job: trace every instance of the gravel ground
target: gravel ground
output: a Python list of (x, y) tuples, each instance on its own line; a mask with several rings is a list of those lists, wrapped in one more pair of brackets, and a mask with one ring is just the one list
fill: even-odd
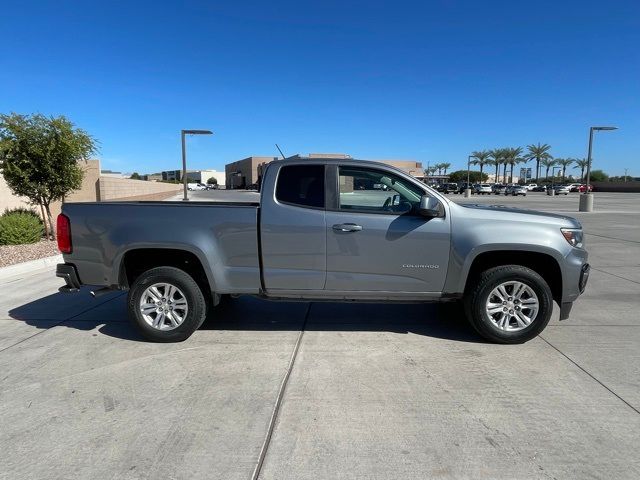
[(6, 266), (59, 254), (57, 247), (57, 243), (54, 241), (43, 240), (37, 243), (22, 245), (0, 245), (0, 267)]

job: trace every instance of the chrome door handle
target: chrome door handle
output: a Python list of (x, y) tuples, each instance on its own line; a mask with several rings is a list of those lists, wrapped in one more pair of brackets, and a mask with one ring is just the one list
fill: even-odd
[(362, 226), (356, 224), (350, 223), (347, 223), (343, 224), (337, 224), (333, 225), (332, 229), (336, 231), (347, 232), (355, 232), (360, 231), (362, 230)]

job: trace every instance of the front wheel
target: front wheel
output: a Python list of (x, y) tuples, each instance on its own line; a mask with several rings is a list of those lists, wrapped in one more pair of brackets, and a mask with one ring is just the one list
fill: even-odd
[(553, 300), (550, 288), (543, 278), (533, 270), (519, 265), (506, 265), (489, 269), (481, 274), (475, 286), (465, 297), (465, 308), (468, 320), (481, 336), (492, 342), (507, 344), (523, 343), (537, 336), (546, 326), (550, 319), (553, 307)]
[(207, 311), (205, 298), (199, 286), (191, 276), (182, 270), (172, 267), (158, 267), (146, 271), (137, 278), (130, 289), (128, 297), (128, 311), (130, 320), (146, 339), (157, 342), (179, 342), (185, 340), (203, 324)]

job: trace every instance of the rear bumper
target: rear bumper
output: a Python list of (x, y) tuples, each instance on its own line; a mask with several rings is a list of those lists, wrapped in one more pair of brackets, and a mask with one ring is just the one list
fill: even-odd
[(61, 292), (76, 292), (80, 290), (81, 284), (77, 272), (75, 265), (71, 264), (58, 264), (56, 268), (56, 276), (65, 279), (65, 286), (60, 287), (59, 290)]

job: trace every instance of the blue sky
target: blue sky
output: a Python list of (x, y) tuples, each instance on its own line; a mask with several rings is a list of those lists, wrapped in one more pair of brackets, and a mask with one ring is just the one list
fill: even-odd
[(222, 169), (225, 163), (251, 155), (278, 155), (273, 143), (279, 143), (286, 154), (317, 152), (345, 152), (360, 158), (402, 158), (434, 163), (445, 162), (462, 169), (471, 150), (543, 142), (550, 143), (555, 157), (585, 157), (589, 125), (614, 124), (621, 130), (597, 135), (594, 168), (603, 168), (611, 174), (640, 174), (640, 1), (509, 1), (337, 2), (324, 0), (315, 2), (5, 2), (0, 20), (4, 40), (0, 45), (0, 112), (63, 114), (99, 139), (102, 169), (147, 172), (180, 167), (180, 128), (209, 128), (216, 135), (188, 139), (189, 167)]

